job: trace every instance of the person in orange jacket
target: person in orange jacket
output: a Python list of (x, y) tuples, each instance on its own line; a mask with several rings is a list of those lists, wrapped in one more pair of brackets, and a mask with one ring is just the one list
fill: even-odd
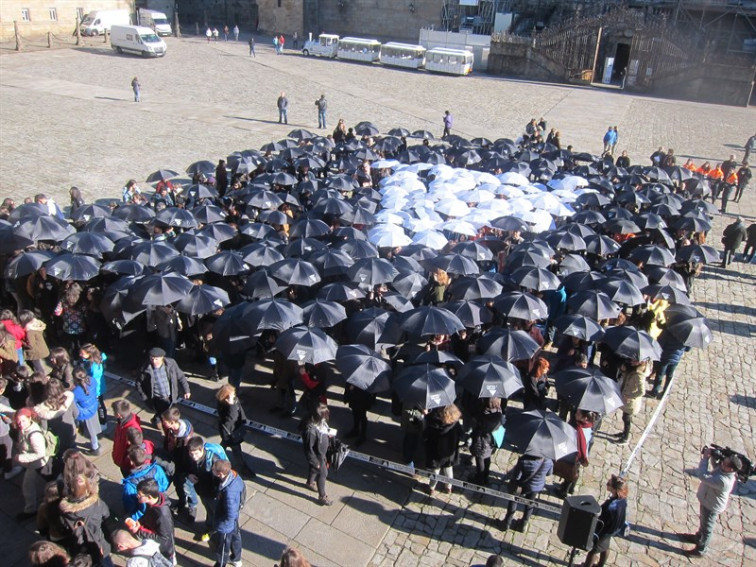
[(721, 211), (722, 214), (726, 213), (727, 205), (728, 202), (733, 195), (738, 184), (738, 176), (736, 170), (731, 170), (722, 183), (723, 186), (721, 194), (721, 198), (722, 202)]
[(707, 160), (704, 164), (696, 169), (696, 172), (701, 174), (704, 175), (708, 175), (711, 170), (711, 168), (710, 164)]
[(722, 165), (720, 162), (717, 166), (708, 173), (707, 176), (709, 178), (712, 192), (712, 204), (719, 198), (720, 193), (722, 189), (722, 182), (724, 178), (724, 173), (722, 169)]
[(685, 163), (683, 166), (686, 169), (692, 172), (694, 172), (698, 170), (692, 159), (689, 158)]

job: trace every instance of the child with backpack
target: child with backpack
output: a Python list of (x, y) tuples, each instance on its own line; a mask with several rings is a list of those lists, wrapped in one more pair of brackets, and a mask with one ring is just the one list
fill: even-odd
[(127, 452), (127, 456), (133, 467), (131, 474), (122, 480), (123, 492), (123, 505), (125, 514), (133, 520), (138, 520), (145, 514), (147, 507), (138, 498), (138, 484), (145, 480), (154, 480), (161, 492), (165, 492), (169, 486), (169, 482), (162, 468), (155, 463), (150, 462), (144, 450), (137, 446), (130, 446)]
[(112, 455), (113, 462), (120, 468), (121, 472), (124, 477), (129, 475), (131, 471), (131, 466), (127, 457), (127, 450), (129, 446), (128, 433), (129, 429), (136, 429), (142, 432), (141, 422), (138, 416), (132, 412), (131, 405), (127, 400), (115, 400), (111, 406), (116, 420), (116, 424), (113, 442)]
[(188, 513), (192, 521), (195, 517), (198, 500), (202, 502), (206, 512), (206, 534), (210, 534), (214, 529), (214, 508), (213, 499), (215, 498), (217, 485), (212, 472), (213, 465), (220, 460), (227, 460), (227, 456), (222, 446), (218, 444), (206, 442), (199, 436), (193, 436), (187, 443), (184, 457), (181, 461), (182, 475), (185, 480), (184, 485), (187, 497)]
[(167, 496), (159, 487), (155, 479), (148, 479), (140, 482), (137, 486), (137, 499), (141, 505), (146, 506), (146, 511), (139, 522), (130, 523), (129, 530), (144, 538), (156, 539), (159, 543), (159, 551), (162, 556), (171, 559), (175, 565), (174, 523)]

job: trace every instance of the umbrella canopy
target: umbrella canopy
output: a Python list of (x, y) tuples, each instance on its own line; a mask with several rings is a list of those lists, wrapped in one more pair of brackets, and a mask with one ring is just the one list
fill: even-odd
[(583, 290), (576, 293), (568, 299), (567, 304), (570, 311), (575, 314), (583, 315), (597, 321), (615, 318), (621, 311), (621, 307), (615, 303), (603, 292), (596, 290)]
[(191, 276), (203, 274), (208, 271), (206, 265), (199, 259), (187, 256), (180, 255), (173, 257), (159, 265), (158, 269), (165, 272), (175, 272), (187, 276)]
[(64, 253), (46, 262), (45, 266), (49, 275), (63, 281), (67, 280), (80, 281), (88, 281), (99, 275), (100, 266), (100, 262), (96, 259), (90, 256), (79, 254)]
[(341, 283), (337, 283), (327, 284), (320, 289), (317, 293), (317, 298), (341, 302), (358, 300), (365, 297), (365, 293), (354, 284)]
[(378, 284), (392, 282), (399, 274), (398, 270), (388, 260), (381, 258), (362, 258), (348, 268), (347, 274), (351, 281), (356, 282), (364, 286), (374, 286)]
[(242, 255), (238, 251), (232, 250), (225, 250), (206, 258), (205, 263), (209, 271), (224, 276), (233, 276), (248, 272), (250, 267), (244, 260)]
[(313, 264), (297, 258), (287, 258), (271, 265), (268, 269), (270, 275), (287, 285), (297, 285), (309, 287), (321, 281), (321, 277), (316, 268)]
[(502, 285), (493, 279), (486, 277), (463, 277), (453, 281), (448, 290), (450, 298), (456, 300), (487, 299), (495, 297), (501, 293), (502, 289)]
[(345, 309), (342, 305), (336, 302), (318, 299), (303, 304), (303, 318), (304, 322), (307, 326), (314, 327), (329, 328), (346, 319), (347, 317)]
[(641, 291), (653, 300), (662, 299), (674, 304), (690, 305), (690, 300), (687, 295), (686, 292), (673, 285), (664, 285), (654, 284), (642, 288)]
[(240, 303), (226, 309), (216, 321), (213, 327), (213, 332), (214, 342), (222, 353), (232, 354), (246, 351), (255, 344), (257, 340), (255, 336), (256, 330), (249, 327), (244, 320), (244, 313), (250, 304), (246, 303)]
[(103, 253), (112, 251), (114, 247), (113, 241), (103, 234), (84, 232), (69, 235), (61, 244), (61, 248), (72, 253), (84, 254), (100, 258), (102, 257)]
[(434, 306), (422, 306), (414, 309), (403, 314), (401, 328), (409, 334), (421, 337), (437, 335), (452, 335), (465, 328), (463, 324), (458, 317), (446, 309)]
[[(113, 273), (125, 275), (138, 276), (142, 275), (150, 269), (139, 262), (132, 260), (116, 260), (105, 263), (101, 267), (101, 272), (108, 273)], [(203, 264), (199, 263), (202, 267), (202, 272), (197, 273), (203, 273), (206, 269)]]
[(517, 269), (509, 275), (509, 279), (520, 287), (539, 291), (550, 290), (556, 290), (561, 286), (561, 282), (556, 275), (544, 268), (530, 267), (525, 266)]
[(93, 204), (85, 204), (71, 213), (71, 219), (76, 223), (85, 223), (93, 218), (100, 217), (109, 217), (112, 213), (110, 208), (103, 205)]
[(52, 251), (43, 251), (35, 250), (24, 252), (12, 258), (7, 264), (5, 268), (4, 277), (10, 279), (14, 279), (28, 275), (38, 270), (46, 262), (55, 256)]
[(75, 229), (63, 220), (47, 215), (24, 218), (16, 223), (13, 227), (13, 232), (16, 236), (30, 240), (35, 242), (40, 241), (53, 241), (57, 242), (63, 240), (67, 237), (75, 232)]
[(351, 315), (346, 322), (345, 330), (346, 336), (350, 337), (353, 342), (367, 346), (377, 350), (383, 346), (396, 346), (401, 340), (402, 332), (396, 315), (383, 309), (377, 308), (369, 308)]
[(602, 415), (609, 414), (624, 405), (619, 384), (594, 368), (585, 368), (575, 367), (558, 372), (555, 376), (556, 389), (558, 394), (568, 400), (572, 406), (587, 411), (595, 411)]
[(193, 286), (188, 295), (179, 301), (175, 307), (176, 311), (193, 316), (202, 315), (213, 312), (224, 307), (230, 303), (228, 293), (224, 290), (218, 287), (203, 284)]
[(679, 261), (702, 263), (706, 264), (720, 261), (719, 253), (716, 249), (710, 246), (694, 244), (682, 247), (678, 250), (676, 258)]
[(148, 241), (146, 242), (140, 242), (130, 247), (127, 251), (128, 258), (149, 266), (156, 266), (166, 261), (179, 254), (178, 250), (172, 245), (166, 242), (158, 241)]
[(153, 209), (139, 204), (126, 204), (120, 206), (114, 210), (112, 214), (114, 218), (118, 218), (125, 221), (139, 223), (145, 223), (149, 222), (155, 218), (155, 213)]
[(505, 442), (514, 448), (517, 453), (558, 460), (573, 454), (577, 452), (577, 433), (575, 429), (560, 419), (558, 415), (552, 412), (535, 409), (528, 411), (513, 411), (507, 415)]
[(155, 221), (172, 227), (176, 227), (185, 229), (197, 227), (197, 221), (194, 216), (190, 211), (176, 207), (169, 207), (157, 213), (155, 217)]
[(645, 299), (639, 288), (627, 279), (615, 278), (609, 278), (600, 282), (596, 286), (598, 290), (607, 294), (611, 300), (621, 305), (633, 306), (637, 305), (641, 305), (645, 303)]
[(637, 262), (641, 262), (645, 265), (652, 265), (669, 266), (675, 262), (675, 256), (667, 249), (657, 245), (646, 245), (635, 248), (630, 254), (629, 258)]
[(436, 366), (426, 365), (413, 365), (405, 367), (399, 374), (393, 384), (394, 390), (405, 406), (429, 409), (446, 406), (452, 404), (456, 398), (455, 383), (446, 371)]
[(194, 286), (190, 280), (183, 275), (172, 272), (171, 273), (147, 275), (133, 285), (128, 298), (131, 305), (138, 306), (164, 306), (183, 299), (191, 291)]
[(495, 397), (507, 399), (516, 392), (522, 389), (523, 385), (519, 370), (513, 365), (497, 356), (486, 355), (474, 357), (466, 363), (457, 378), (457, 382), (461, 384), (463, 388), (478, 398), (488, 398)]
[(245, 326), (255, 332), (266, 329), (271, 330), (282, 331), (297, 325), (301, 325), (303, 321), (303, 313), (302, 308), (287, 300), (281, 299), (263, 299), (263, 300), (251, 303), (247, 303), (243, 315)]
[(493, 314), (490, 309), (484, 306), (479, 302), (474, 300), (463, 300), (459, 301), (453, 301), (445, 303), (441, 306), (454, 313), (467, 328), (474, 328), (489, 323), (493, 320)]
[(545, 302), (531, 294), (526, 292), (516, 291), (502, 293), (494, 302), (494, 308), (507, 317), (531, 321), (542, 320), (548, 318), (548, 308)]
[(269, 299), (274, 297), (287, 289), (286, 285), (281, 284), (264, 270), (260, 270), (247, 278), (244, 289), (244, 294), (251, 299)]
[(666, 323), (662, 336), (668, 335), (683, 346), (690, 347), (704, 348), (710, 344), (713, 339), (712, 332), (708, 321), (694, 307), (678, 304), (668, 306), (664, 313), (666, 321)]
[(278, 338), (274, 347), (288, 359), (297, 361), (301, 364), (305, 363), (316, 364), (335, 359), (338, 346), (335, 341), (322, 330), (315, 327), (303, 327), (297, 326), (283, 331)]
[(615, 326), (607, 329), (602, 340), (606, 344), (618, 355), (627, 358), (631, 360), (640, 361), (648, 359), (657, 360), (661, 359), (661, 348), (658, 342), (650, 335), (646, 331), (639, 330), (631, 326)]
[(392, 371), (391, 365), (375, 351), (364, 345), (358, 344), (341, 345), (337, 350), (336, 365), (347, 383), (367, 392), (375, 393), (388, 391), (391, 387), (390, 379)]
[(509, 361), (529, 360), (540, 348), (537, 342), (525, 332), (520, 330), (513, 330), (509, 328), (496, 327), (480, 337), (477, 344), (478, 351), (482, 354), (494, 355), (499, 356)]
[(421, 291), (425, 289), (429, 281), (420, 273), (410, 273), (405, 275), (402, 274), (394, 280), (390, 284), (397, 292), (401, 293), (404, 297), (412, 299)]
[(568, 314), (560, 317), (556, 320), (555, 325), (558, 331), (563, 335), (574, 337), (586, 341), (593, 341), (600, 340), (604, 335), (604, 329), (595, 321), (585, 316), (573, 314)]
[(429, 351), (424, 351), (415, 358), (407, 363), (410, 364), (430, 364), (440, 366), (447, 365), (455, 367), (462, 367), (465, 363), (452, 353), (445, 351), (431, 350)]
[(426, 260), (425, 265), (430, 268), (440, 269), (450, 273), (462, 275), (476, 275), (481, 271), (475, 261), (459, 253), (450, 254), (442, 255)]

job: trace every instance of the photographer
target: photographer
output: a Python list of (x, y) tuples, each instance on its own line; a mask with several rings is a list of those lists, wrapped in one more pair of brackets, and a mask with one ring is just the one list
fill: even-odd
[(715, 466), (717, 462), (713, 456), (713, 450), (706, 446), (702, 452), (702, 459), (700, 467), (703, 473), (702, 478), (697, 494), (700, 505), (700, 522), (698, 531), (694, 534), (684, 534), (682, 539), (697, 544), (695, 548), (685, 551), (686, 555), (693, 557), (701, 557), (705, 555), (713, 532), (717, 517), (726, 509), (730, 494), (736, 481), (736, 473), (742, 468), (742, 463), (738, 455), (732, 454), (722, 457), (716, 470), (709, 472), (709, 465)]

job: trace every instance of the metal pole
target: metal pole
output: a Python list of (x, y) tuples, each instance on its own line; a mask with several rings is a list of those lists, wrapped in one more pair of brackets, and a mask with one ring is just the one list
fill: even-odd
[(22, 52), (22, 45), (21, 36), (19, 30), (18, 22), (14, 20), (14, 34), (16, 43), (16, 47), (15, 50), (20, 52), (21, 50)]
[(592, 83), (595, 79), (596, 68), (599, 52), (601, 38), (602, 36), (603, 26), (600, 26), (597, 35), (596, 44), (593, 61), (591, 81)]
[(76, 20), (76, 27), (75, 31), (76, 39), (76, 44), (78, 47), (81, 43), (81, 38), (80, 25), (81, 23), (80, 18), (77, 11)]

